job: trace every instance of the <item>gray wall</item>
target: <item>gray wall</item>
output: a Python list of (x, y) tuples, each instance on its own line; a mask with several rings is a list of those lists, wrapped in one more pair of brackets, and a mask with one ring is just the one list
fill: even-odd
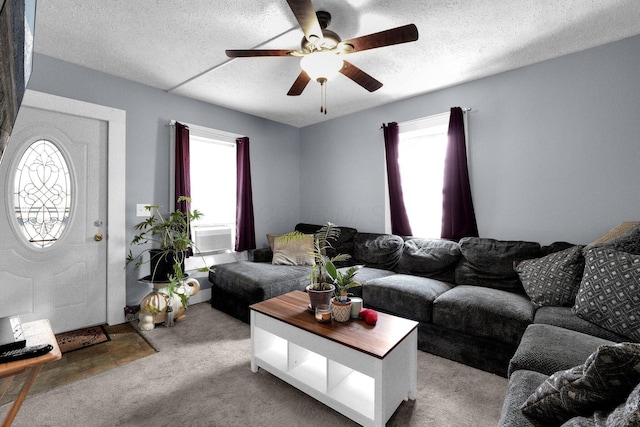
[[(126, 215), (127, 241), (133, 236), (133, 225), (141, 220), (135, 216), (135, 203), (149, 203), (169, 207), (169, 121), (173, 119), (248, 136), (251, 142), (251, 163), (253, 179), (254, 207), (258, 245), (266, 245), (266, 232), (287, 232), (300, 219), (299, 154), (299, 129), (186, 98), (169, 94), (163, 91), (40, 55), (34, 57), (34, 71), (29, 83), (30, 89), (125, 110), (127, 114), (126, 133), (127, 142), (126, 155)], [(147, 287), (137, 283), (138, 273), (129, 268), (127, 276), (127, 304), (137, 304), (148, 291)]]
[[(127, 110), (126, 221), (129, 239), (132, 234), (136, 203), (168, 204), (168, 121), (174, 119), (250, 136), (257, 246), (266, 246), (265, 233), (289, 231), (299, 221), (318, 223), (329, 221), (366, 231), (384, 232), (384, 155), (381, 123), (393, 121), (405, 121), (446, 111), (453, 106), (472, 107), (469, 117), (469, 161), (476, 213), (481, 236), (502, 239), (524, 239), (548, 243), (558, 240), (587, 243), (624, 220), (640, 220), (640, 167), (640, 79), (640, 36), (604, 46), (315, 125), (298, 129), (178, 96), (36, 54), (30, 89)], [(138, 303), (148, 289), (136, 282), (137, 273), (127, 274), (127, 303)]]
[(562, 240), (578, 243), (588, 243), (621, 222), (640, 219), (640, 36), (621, 41), (501, 74), (304, 128), (301, 135), (301, 189), (301, 212), (303, 221), (315, 223), (330, 221), (364, 231), (384, 232), (384, 185), (385, 180), (384, 145), (381, 124), (393, 121), (401, 122), (447, 111), (454, 106), (470, 107), (468, 152), (472, 189), (480, 236), (502, 239), (523, 239), (546, 243)]

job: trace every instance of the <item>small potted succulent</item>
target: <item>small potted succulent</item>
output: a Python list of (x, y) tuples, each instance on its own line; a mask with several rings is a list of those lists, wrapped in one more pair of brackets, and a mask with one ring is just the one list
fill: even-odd
[(362, 265), (351, 266), (344, 273), (336, 269), (332, 262), (331, 264), (327, 265), (327, 274), (333, 279), (335, 286), (334, 296), (331, 302), (334, 321), (345, 322), (349, 320), (351, 313), (351, 301), (348, 290), (352, 288), (362, 286), (361, 283), (357, 282), (354, 278), (357, 273), (362, 267)]

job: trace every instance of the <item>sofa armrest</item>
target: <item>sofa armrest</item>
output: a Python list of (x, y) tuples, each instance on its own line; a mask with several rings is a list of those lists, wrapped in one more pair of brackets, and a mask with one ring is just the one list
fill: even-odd
[(256, 262), (266, 262), (270, 263), (272, 262), (273, 254), (272, 250), (269, 248), (258, 248), (260, 249), (255, 249), (253, 253), (253, 261)]

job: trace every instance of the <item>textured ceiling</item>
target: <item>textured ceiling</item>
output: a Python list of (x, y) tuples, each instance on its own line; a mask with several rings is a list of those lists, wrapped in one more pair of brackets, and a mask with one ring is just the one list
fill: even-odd
[(300, 71), (298, 57), (243, 58), (231, 60), (225, 56), (225, 49), (248, 49), (255, 48), (298, 49), (303, 35), (285, 0), (172, 0), (37, 0), (35, 52), (182, 95), (294, 126), (301, 127), (467, 81), (472, 80), (640, 34), (640, 0), (626, 0), (313, 0), (315, 9), (331, 12), (332, 20), (329, 29), (348, 39), (411, 23), (418, 27), (419, 41), (350, 54), (346, 59), (385, 84), (378, 92), (370, 93), (340, 74), (327, 84), (328, 115), (320, 115), (320, 86), (312, 81), (300, 97), (285, 95)]

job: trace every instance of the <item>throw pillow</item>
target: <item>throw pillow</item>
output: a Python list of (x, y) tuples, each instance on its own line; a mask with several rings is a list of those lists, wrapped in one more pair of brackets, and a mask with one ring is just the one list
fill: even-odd
[(638, 384), (628, 397), (624, 405), (621, 405), (610, 414), (607, 419), (607, 426), (631, 427), (640, 425), (640, 384)]
[(281, 236), (281, 234), (274, 234), (270, 233), (266, 235), (270, 249), (273, 251), (274, 251), (274, 243), (276, 238)]
[(539, 258), (522, 261), (515, 266), (526, 293), (536, 307), (549, 306), (570, 306), (574, 304), (576, 294), (580, 285), (584, 266), (584, 259), (581, 246), (574, 247)]
[(562, 425), (562, 427), (606, 426), (607, 427), (629, 427), (640, 426), (640, 382), (630, 394), (624, 404), (618, 406), (615, 410), (608, 414), (604, 412), (597, 411), (589, 417), (574, 417)]
[(313, 248), (313, 235), (309, 235), (294, 231), (278, 237), (274, 240), (274, 252), (272, 264), (285, 265), (314, 265)]
[(623, 402), (640, 381), (640, 344), (632, 343), (620, 343), (620, 344), (600, 346), (594, 353), (589, 356), (585, 363), (567, 370), (556, 372), (541, 384), (536, 390), (524, 403), (521, 407), (523, 413), (551, 425), (559, 425), (576, 416), (588, 416), (597, 411), (610, 411)]
[(580, 317), (606, 329), (624, 336), (636, 341), (640, 341), (640, 255), (636, 255), (618, 251), (605, 247), (588, 249), (586, 258), (584, 273), (572, 311)]
[[(640, 255), (640, 225), (635, 225), (622, 234), (607, 240), (600, 241), (592, 244), (586, 248), (589, 249), (596, 247), (608, 247), (620, 251)], [(631, 225), (635, 223), (623, 223)]]

